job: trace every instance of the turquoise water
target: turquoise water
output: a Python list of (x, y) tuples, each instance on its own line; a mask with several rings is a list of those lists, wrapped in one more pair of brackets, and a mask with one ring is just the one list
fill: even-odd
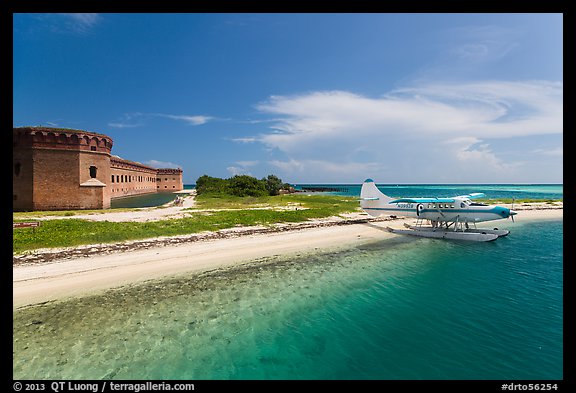
[(310, 254), (256, 261), (233, 269), (222, 270), (129, 286), (97, 296), (35, 306), (13, 312), (13, 378), (20, 379), (451, 379), (555, 380), (563, 378), (563, 221), (520, 221), (498, 225), (513, 230), (509, 236), (490, 243), (457, 242), (401, 236), (337, 252)]
[[(485, 193), (487, 198), (544, 199), (559, 199), (563, 198), (563, 184), (451, 184), (416, 184), (402, 185), (380, 184), (376, 184), (380, 190), (388, 196), (397, 198), (404, 197), (449, 197), (468, 194), (474, 192), (481, 192)], [(332, 194), (350, 196), (360, 196), (361, 184), (300, 184), (295, 186), (296, 189), (307, 187), (335, 189), (338, 191), (332, 191), (328, 193)]]

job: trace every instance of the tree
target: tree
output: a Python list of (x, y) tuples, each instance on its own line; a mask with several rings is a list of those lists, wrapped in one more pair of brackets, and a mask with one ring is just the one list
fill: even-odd
[(209, 193), (233, 195), (242, 197), (247, 196), (257, 197), (267, 195), (275, 196), (279, 194), (280, 189), (285, 188), (290, 186), (283, 183), (281, 179), (274, 175), (270, 175), (266, 178), (260, 180), (248, 175), (237, 175), (227, 179), (216, 178), (204, 175), (197, 179), (196, 184), (196, 190), (198, 195)]
[(228, 188), (228, 181), (220, 178), (211, 177), (206, 175), (203, 175), (197, 179), (196, 184), (196, 190), (198, 195), (208, 193), (229, 193)]
[(274, 175), (268, 175), (267, 179), (266, 177), (261, 180), (265, 183), (265, 187), (268, 192), (269, 196), (274, 196), (279, 195), (279, 190), (283, 188), (283, 183), (281, 179)]
[(267, 194), (265, 183), (253, 177), (246, 175), (237, 175), (229, 179), (229, 190), (232, 195), (241, 196), (255, 196), (253, 197), (263, 196)]

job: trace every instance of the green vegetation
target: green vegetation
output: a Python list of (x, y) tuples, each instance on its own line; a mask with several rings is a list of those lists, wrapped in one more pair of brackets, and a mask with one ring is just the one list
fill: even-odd
[(102, 214), (106, 213), (127, 211), (138, 210), (135, 208), (117, 208), (115, 209), (109, 209), (87, 210), (70, 210), (48, 211), (15, 212), (13, 213), (13, 217), (14, 221), (19, 220), (27, 220), (45, 217), (60, 216), (71, 217), (77, 215), (91, 215)]
[(197, 179), (196, 184), (196, 188), (198, 195), (207, 194), (217, 194), (232, 195), (240, 197), (248, 196), (259, 197), (266, 195), (274, 196), (279, 194), (280, 190), (290, 188), (288, 184), (283, 183), (281, 179), (274, 175), (270, 175), (260, 180), (248, 175), (237, 175), (227, 179), (216, 178), (204, 175)]
[[(223, 196), (203, 196), (197, 197), (201, 208), (229, 209), (220, 211), (203, 211), (192, 209), (186, 210), (192, 217), (146, 222), (124, 222), (92, 221), (76, 219), (65, 219), (43, 220), (39, 228), (19, 228), (13, 230), (13, 252), (17, 253), (40, 248), (76, 246), (86, 244), (109, 243), (131, 240), (196, 233), (204, 231), (213, 231), (238, 226), (269, 225), (285, 222), (299, 222), (317, 218), (322, 218), (358, 210), (358, 199), (333, 196), (312, 196), (296, 195), (249, 197)], [(23, 221), (26, 217), (17, 217), (14, 213), (15, 221)]]
[(313, 213), (322, 213), (322, 215), (308, 218), (317, 218), (340, 214), (355, 211), (359, 209), (359, 202), (357, 198), (350, 197), (323, 195), (317, 195), (311, 196), (300, 194), (291, 194), (282, 196), (238, 197), (227, 195), (201, 195), (196, 197), (196, 209), (190, 209), (190, 211), (198, 209), (224, 209), (229, 210), (260, 209), (266, 208), (278, 211), (290, 208), (296, 211), (305, 210), (309, 210)]

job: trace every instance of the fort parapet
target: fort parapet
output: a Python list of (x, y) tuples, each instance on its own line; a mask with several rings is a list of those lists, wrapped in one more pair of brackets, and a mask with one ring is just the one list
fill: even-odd
[(92, 209), (109, 208), (111, 199), (128, 196), (163, 191), (178, 191), (183, 189), (181, 169), (159, 169), (111, 155), (113, 140), (108, 136), (97, 133), (79, 130), (44, 127), (13, 127), (13, 211)]

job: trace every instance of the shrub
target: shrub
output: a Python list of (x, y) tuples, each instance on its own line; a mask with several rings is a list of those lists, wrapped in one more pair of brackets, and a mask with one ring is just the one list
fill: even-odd
[(247, 196), (258, 197), (268, 195), (272, 196), (279, 195), (279, 190), (286, 186), (281, 179), (274, 175), (269, 176), (260, 180), (248, 175), (237, 175), (228, 179), (224, 179), (203, 175), (196, 180), (196, 190), (198, 195), (205, 194), (221, 194), (238, 196), (242, 197)]

